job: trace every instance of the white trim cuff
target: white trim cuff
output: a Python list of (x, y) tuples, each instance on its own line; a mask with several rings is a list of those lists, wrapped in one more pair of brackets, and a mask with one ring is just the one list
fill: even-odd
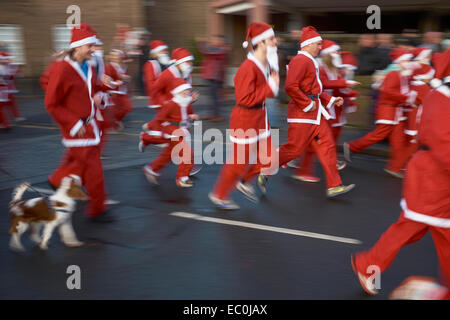
[(70, 136), (74, 137), (76, 135), (83, 125), (84, 124), (82, 120), (79, 120), (72, 128), (70, 131)]

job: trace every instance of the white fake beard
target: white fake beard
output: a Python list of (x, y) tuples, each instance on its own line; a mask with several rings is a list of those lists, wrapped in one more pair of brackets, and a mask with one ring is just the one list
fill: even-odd
[(181, 68), (183, 78), (187, 78), (190, 74), (192, 72), (193, 68), (192, 66), (184, 63), (183, 63), (181, 64), (180, 65), (180, 70)]
[(185, 97), (182, 96), (178, 94), (174, 96), (173, 101), (180, 105), (182, 107), (186, 107), (192, 102), (192, 98), (191, 96)]
[(157, 59), (161, 64), (166, 65), (170, 64), (170, 59), (168, 55), (166, 54), (161, 54), (159, 55), (158, 55)]
[(96, 50), (95, 52), (94, 50), (94, 55), (99, 57), (102, 58), (103, 58), (104, 54), (104, 50)]
[(272, 46), (268, 46), (267, 49), (267, 58), (269, 65), (271, 69), (277, 72), (279, 72), (279, 64), (278, 60), (277, 47)]
[(336, 68), (340, 68), (342, 64), (342, 60), (340, 55), (336, 53), (333, 53), (331, 54), (332, 58), (332, 63)]

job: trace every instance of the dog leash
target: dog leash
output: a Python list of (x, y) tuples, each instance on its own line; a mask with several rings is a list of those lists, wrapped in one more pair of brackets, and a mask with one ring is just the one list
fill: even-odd
[[(15, 180), (19, 180), (18, 178), (11, 174), (0, 166), (0, 171), (2, 172), (11, 178)], [(32, 190), (34, 192), (45, 198), (49, 195), (47, 195), (37, 190), (29, 184), (29, 186), (28, 188)]]

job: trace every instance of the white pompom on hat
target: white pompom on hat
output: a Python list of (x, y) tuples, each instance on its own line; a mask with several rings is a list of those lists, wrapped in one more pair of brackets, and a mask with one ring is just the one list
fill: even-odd
[(249, 44), (249, 40), (253, 46), (262, 41), (275, 35), (274, 31), (270, 25), (260, 22), (262, 23), (252, 23), (249, 27), (247, 31), (246, 40), (242, 43), (243, 48), (247, 48)]

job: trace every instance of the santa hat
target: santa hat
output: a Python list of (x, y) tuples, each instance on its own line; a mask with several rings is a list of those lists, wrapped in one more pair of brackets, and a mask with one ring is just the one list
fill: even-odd
[(412, 55), (413, 53), (414, 59), (415, 61), (424, 59), (426, 55), (431, 54), (432, 50), (428, 48), (416, 48), (412, 50)]
[(192, 61), (195, 59), (194, 58), (190, 52), (187, 49), (183, 48), (177, 48), (172, 51), (172, 54), (171, 59), (175, 61), (175, 65), (177, 65), (187, 61)]
[(74, 48), (82, 46), (86, 44), (95, 44), (97, 40), (95, 31), (86, 23), (82, 23), (79, 25), (77, 25), (72, 28), (71, 38), (70, 43), (70, 48)]
[(431, 80), (433, 77), (435, 73), (435, 71), (430, 65), (422, 64), (421, 64), (420, 68), (415, 69), (412, 74), (412, 78), (415, 80)]
[(275, 35), (273, 30), (271, 26), (265, 23), (252, 23), (249, 27), (247, 31), (246, 40), (242, 43), (243, 48), (247, 48), (250, 40), (251, 38), (251, 42), (252, 46), (256, 45), (258, 43)]
[(339, 51), (341, 49), (339, 45), (335, 42), (330, 40), (323, 40), (322, 43), (322, 48), (320, 52), (320, 55), (325, 55), (330, 53)]
[(103, 46), (104, 43), (98, 38), (97, 37), (95, 44), (95, 45), (99, 46)]
[(350, 52), (344, 51), (340, 52), (340, 53), (342, 61), (341, 67), (353, 70), (356, 70), (357, 68), (357, 60), (355, 56)]
[(409, 60), (413, 57), (413, 55), (407, 51), (403, 49), (395, 49), (389, 53), (389, 56), (392, 62), (394, 63), (398, 63), (402, 61)]
[(150, 54), (154, 54), (160, 52), (160, 51), (168, 49), (168, 47), (163, 41), (159, 40), (155, 40), (151, 42), (149, 48), (150, 46)]
[(171, 94), (175, 96), (177, 94), (189, 89), (192, 89), (192, 86), (187, 82), (181, 78), (174, 78), (176, 79), (172, 82), (172, 87), (171, 85), (170, 90)]
[(3, 60), (13, 59), (16, 58), (7, 52), (0, 52), (0, 61)]
[(302, 33), (300, 43), (300, 47), (302, 48), (306, 46), (315, 42), (322, 41), (321, 37), (317, 31), (313, 26), (307, 26), (302, 29)]

